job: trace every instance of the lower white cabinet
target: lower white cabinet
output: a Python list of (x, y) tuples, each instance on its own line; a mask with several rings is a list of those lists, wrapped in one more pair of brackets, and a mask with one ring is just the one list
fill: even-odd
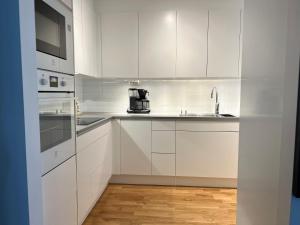
[(152, 153), (152, 175), (159, 176), (175, 176), (175, 159), (176, 155), (174, 154), (162, 154)]
[(154, 120), (140, 119), (123, 119), (114, 121), (114, 161), (115, 175), (140, 175), (169, 176), (197, 178), (237, 179), (238, 163), (239, 131), (239, 122), (235, 121), (221, 120), (203, 121), (181, 120), (171, 121), (152, 119)]
[(121, 120), (121, 135), (120, 139), (121, 143), (121, 174), (130, 175), (151, 175), (151, 120)]
[(77, 142), (77, 146), (79, 146), (77, 154), (77, 174), (78, 196), (78, 223), (82, 224), (89, 213), (102, 194), (106, 187), (111, 177), (112, 173), (112, 156), (111, 125), (112, 124), (108, 123), (92, 131), (82, 135), (78, 137)]
[(175, 153), (175, 131), (152, 131), (152, 153)]
[(120, 175), (121, 173), (121, 168), (120, 164), (121, 156), (121, 145), (120, 141), (121, 131), (121, 120), (119, 119), (113, 119), (112, 122), (112, 139), (113, 157), (112, 161), (113, 163), (113, 167), (112, 171), (113, 175)]
[(176, 175), (179, 176), (189, 177), (224, 178), (237, 178), (238, 164), (238, 148), (239, 132), (202, 132), (180, 131), (176, 131)]
[(42, 177), (43, 203), (43, 225), (77, 225), (77, 212), (76, 189), (76, 165), (75, 156), (70, 159), (59, 166)]

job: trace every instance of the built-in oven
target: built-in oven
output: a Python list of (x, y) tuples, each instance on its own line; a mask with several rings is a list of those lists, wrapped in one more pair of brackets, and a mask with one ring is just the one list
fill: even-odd
[(47, 70), (60, 72), (70, 74), (74, 74), (74, 66), (73, 33), (73, 24), (72, 11), (64, 4), (59, 0), (35, 0), (35, 12), (36, 34), (37, 60), (38, 68)]
[(38, 70), (39, 103), (40, 134), (40, 147), (42, 159), (42, 174), (45, 174), (68, 159), (75, 155), (75, 118), (74, 113), (75, 109), (74, 102), (74, 77), (69, 75), (56, 73), (54, 72)]

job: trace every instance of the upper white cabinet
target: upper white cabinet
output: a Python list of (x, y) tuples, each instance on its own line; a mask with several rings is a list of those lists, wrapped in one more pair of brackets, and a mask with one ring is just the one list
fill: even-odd
[(163, 12), (143, 12), (139, 14), (139, 76), (142, 78), (151, 78), (164, 77), (169, 78), (175, 77), (176, 57), (176, 11), (165, 11)]
[(151, 120), (121, 120), (121, 174), (130, 175), (151, 175)]
[(102, 76), (108, 78), (114, 77), (119, 78), (138, 78), (138, 13), (108, 13), (106, 14), (102, 14), (101, 18), (102, 48), (102, 60), (103, 72)]
[(75, 56), (75, 73), (96, 77), (100, 77), (99, 65), (100, 61), (99, 44), (99, 35), (98, 16), (95, 10), (94, 1), (92, 0), (73, 0), (74, 22), (74, 36)]
[(207, 43), (208, 21), (208, 10), (204, 10), (202, 11), (178, 11), (177, 26), (177, 58), (176, 73), (176, 77), (187, 78), (195, 78), (206, 77), (207, 59)]
[(241, 26), (241, 11), (238, 9), (235, 10), (231, 9), (215, 9), (209, 11), (209, 21), (208, 44), (208, 65), (207, 72), (208, 77), (238, 77), (239, 75), (240, 44)]
[(96, 12), (95, 11), (94, 1), (92, 0), (83, 0), (82, 3), (82, 14), (83, 34), (84, 34), (82, 39), (83, 41), (83, 45), (84, 67), (85, 74), (88, 75), (96, 77), (98, 76), (98, 50), (97, 52), (98, 46), (98, 17)]
[(73, 12), (74, 32), (74, 56), (75, 70), (75, 74), (82, 73), (83, 73), (83, 59), (84, 61), (83, 54), (83, 43), (82, 36), (83, 38), (82, 25), (82, 1), (80, 0), (73, 0)]
[(227, 78), (240, 76), (241, 38), (241, 10), (229, 8), (219, 9), (197, 9), (189, 11), (182, 10), (174, 11), (160, 11), (106, 12), (98, 15), (95, 10), (94, 0), (73, 0), (75, 44), (75, 73), (97, 77), (112, 78), (126, 78), (139, 79), (148, 78), (152, 79), (159, 78), (201, 78), (208, 77)]

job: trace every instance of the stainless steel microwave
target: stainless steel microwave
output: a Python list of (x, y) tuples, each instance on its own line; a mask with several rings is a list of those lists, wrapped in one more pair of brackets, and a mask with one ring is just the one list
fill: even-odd
[(71, 9), (69, 8), (59, 0), (35, 0), (35, 13), (36, 35), (37, 57), (37, 63), (38, 69), (41, 69), (53, 71), (70, 74), (74, 74), (74, 60), (73, 37), (73, 18)]

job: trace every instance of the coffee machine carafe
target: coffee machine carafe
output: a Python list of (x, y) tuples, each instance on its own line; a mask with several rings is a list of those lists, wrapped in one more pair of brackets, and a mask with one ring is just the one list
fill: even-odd
[(149, 93), (147, 90), (143, 89), (130, 88), (128, 91), (129, 97), (129, 107), (127, 111), (129, 113), (150, 113), (150, 102), (147, 97), (148, 95), (149, 97)]

